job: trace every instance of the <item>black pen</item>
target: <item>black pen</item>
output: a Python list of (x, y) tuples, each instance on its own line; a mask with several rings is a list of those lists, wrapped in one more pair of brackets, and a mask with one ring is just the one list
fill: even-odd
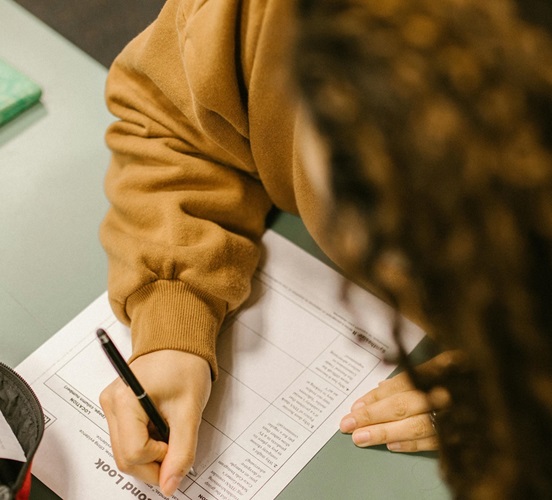
[(102, 347), (108, 358), (120, 377), (136, 396), (148, 417), (158, 432), (162, 441), (168, 443), (169, 437), (169, 428), (167, 423), (161, 415), (155, 405), (141, 385), (113, 342), (105, 330), (100, 328), (96, 333)]

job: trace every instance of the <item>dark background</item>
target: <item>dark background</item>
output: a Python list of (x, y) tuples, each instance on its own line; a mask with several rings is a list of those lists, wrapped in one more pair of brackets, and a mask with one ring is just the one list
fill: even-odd
[(150, 24), (157, 16), (164, 2), (163, 0), (15, 0), (21, 5), (83, 50), (103, 65), (109, 67), (115, 57), (129, 41)]

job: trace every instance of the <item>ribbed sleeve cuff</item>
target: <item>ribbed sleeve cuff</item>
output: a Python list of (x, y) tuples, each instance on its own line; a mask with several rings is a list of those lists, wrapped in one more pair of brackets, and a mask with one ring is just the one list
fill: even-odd
[(157, 350), (170, 349), (184, 351), (201, 356), (210, 363), (213, 380), (218, 377), (218, 369), (216, 359), (216, 339), (227, 308), (224, 301), (196, 290), (181, 281), (158, 280), (145, 286), (130, 296), (127, 301), (126, 311), (131, 320), (131, 328), (133, 348), (132, 360), (140, 356)]

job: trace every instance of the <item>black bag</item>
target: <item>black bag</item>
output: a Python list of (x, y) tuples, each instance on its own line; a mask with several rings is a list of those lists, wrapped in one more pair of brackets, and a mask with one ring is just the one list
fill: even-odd
[(29, 498), (31, 482), (31, 466), (32, 460), (42, 438), (44, 430), (44, 416), (41, 405), (31, 387), (13, 370), (4, 364), (0, 362), (0, 409), (21, 445), (27, 459), (25, 463), (12, 460), (0, 459), (0, 500), (25, 500)]

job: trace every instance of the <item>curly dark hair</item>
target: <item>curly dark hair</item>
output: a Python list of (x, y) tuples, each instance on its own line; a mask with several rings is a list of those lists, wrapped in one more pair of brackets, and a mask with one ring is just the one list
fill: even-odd
[(411, 369), (414, 380), (426, 392), (439, 385), (449, 389), (453, 402), (450, 410), (442, 413), (439, 424), (440, 454), (445, 476), (457, 498), (552, 498), (552, 43), (551, 10), (544, 1), (525, 0), (522, 8), (507, 0), (298, 0), (293, 76), (310, 116), (329, 152), (330, 181), (335, 203), (333, 222), (347, 232), (350, 221), (362, 221), (362, 247), (351, 266), (401, 308), (411, 311), (413, 304), (442, 348), (462, 350), (466, 361), (456, 365), (439, 380), (419, 376)]

